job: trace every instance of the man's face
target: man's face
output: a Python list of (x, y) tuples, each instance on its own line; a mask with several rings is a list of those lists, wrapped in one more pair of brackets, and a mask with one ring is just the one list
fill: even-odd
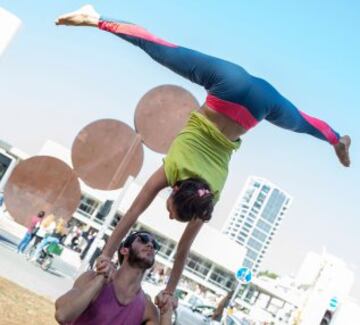
[[(129, 246), (128, 262), (130, 266), (139, 268), (145, 270), (152, 267), (155, 261), (155, 248), (153, 242), (154, 238), (149, 234), (145, 234), (145, 235), (137, 236), (130, 247)], [(145, 236), (148, 236), (144, 241)]]

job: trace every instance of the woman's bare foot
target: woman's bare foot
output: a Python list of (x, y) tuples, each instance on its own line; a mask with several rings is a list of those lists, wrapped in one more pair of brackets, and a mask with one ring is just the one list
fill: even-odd
[(350, 165), (349, 148), (351, 143), (351, 139), (350, 136), (346, 135), (340, 138), (338, 143), (334, 145), (334, 148), (337, 156), (340, 161), (345, 167), (349, 167)]
[(93, 6), (89, 5), (86, 5), (73, 12), (60, 16), (55, 22), (56, 25), (80, 26), (89, 26), (96, 27), (98, 24), (100, 16), (95, 10)]

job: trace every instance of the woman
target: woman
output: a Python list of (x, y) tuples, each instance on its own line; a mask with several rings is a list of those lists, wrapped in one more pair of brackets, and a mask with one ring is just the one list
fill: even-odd
[(55, 217), (53, 214), (49, 214), (51, 215), (46, 216), (40, 223), (34, 237), (34, 239), (26, 254), (27, 258), (31, 258), (33, 255), (37, 246), (44, 238), (45, 237), (50, 234), (54, 231), (56, 227)]
[(192, 113), (186, 126), (179, 134), (172, 144), (162, 166), (148, 180), (126, 214), (118, 224), (108, 242), (98, 263), (98, 268), (102, 268), (117, 249), (118, 245), (142, 212), (146, 209), (160, 190), (168, 186), (172, 187), (172, 192), (167, 202), (170, 218), (189, 223), (178, 245), (175, 263), (167, 286), (161, 297), (172, 295), (182, 272), (189, 249), (202, 224), (210, 219), (214, 205), (218, 199), (227, 177), (229, 162), (233, 151), (239, 148), (241, 136), (263, 119), (281, 127), (297, 132), (310, 134), (333, 145), (336, 155), (344, 166), (350, 166), (349, 151), (350, 137), (340, 135), (324, 122), (299, 111), (293, 104), (281, 95), (267, 82), (251, 75), (238, 65), (185, 48), (158, 38), (139, 26), (130, 23), (101, 18), (92, 6), (87, 5), (72, 13), (59, 17), (55, 24), (96, 27), (112, 33), (141, 48), (156, 61), (184, 77), (204, 87), (208, 94), (205, 104), (196, 112)]
[(37, 232), (38, 230), (38, 226), (41, 222), (45, 214), (45, 212), (44, 211), (40, 211), (37, 215), (31, 217), (27, 230), (24, 236), (20, 242), (17, 247), (17, 252), (22, 254), (25, 250)]
[(59, 218), (56, 222), (52, 223), (54, 227), (53, 231), (43, 238), (41, 242), (37, 245), (36, 249), (31, 259), (30, 260), (31, 262), (35, 262), (38, 258), (43, 248), (51, 244), (52, 243), (60, 243), (64, 237), (65, 237), (67, 232), (66, 223), (64, 219), (63, 218)]

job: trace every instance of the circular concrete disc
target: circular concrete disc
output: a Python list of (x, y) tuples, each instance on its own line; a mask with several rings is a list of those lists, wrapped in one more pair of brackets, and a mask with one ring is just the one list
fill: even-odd
[(73, 167), (79, 177), (89, 186), (97, 189), (106, 190), (113, 190), (122, 187), (129, 175), (136, 176), (139, 172), (143, 163), (143, 148), (140, 136), (131, 128), (126, 123), (111, 119), (104, 119), (93, 122), (80, 131), (73, 143), (72, 150), (72, 159)]
[(178, 86), (170, 85), (162, 85), (154, 88), (145, 94), (138, 103), (135, 114), (135, 129), (141, 136), (144, 143), (153, 150), (162, 153), (167, 153), (171, 143), (179, 132), (185, 125), (190, 113), (199, 108), (199, 104), (193, 95), (185, 89)]
[(4, 196), (6, 207), (17, 222), (27, 226), (32, 216), (36, 215), (41, 210), (45, 211), (46, 215), (53, 214), (57, 218), (61, 217), (68, 221), (79, 205), (81, 196), (80, 185), (77, 176), (69, 166), (59, 159), (47, 156), (35, 156), (19, 163), (15, 168), (6, 184)]

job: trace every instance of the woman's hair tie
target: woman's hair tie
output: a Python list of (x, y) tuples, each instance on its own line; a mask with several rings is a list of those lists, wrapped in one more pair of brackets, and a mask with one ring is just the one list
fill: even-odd
[(208, 189), (202, 188), (200, 189), (198, 189), (197, 192), (199, 197), (202, 197), (208, 194), (210, 194), (210, 191)]

